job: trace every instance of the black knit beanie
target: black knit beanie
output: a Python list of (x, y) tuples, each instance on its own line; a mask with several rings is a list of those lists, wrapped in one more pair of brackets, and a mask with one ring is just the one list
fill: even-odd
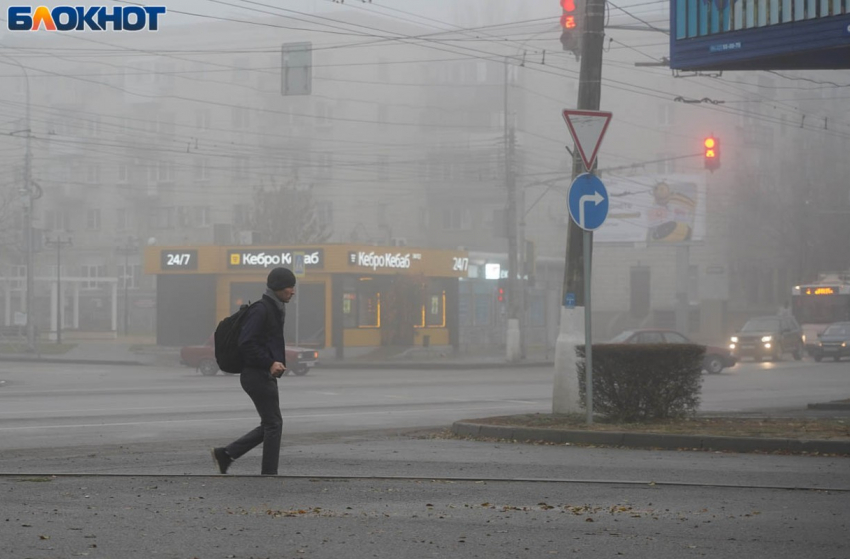
[(279, 267), (275, 267), (269, 274), (267, 280), (267, 287), (273, 291), (277, 291), (292, 287), (294, 287), (296, 283), (296, 278), (293, 272), (287, 268)]

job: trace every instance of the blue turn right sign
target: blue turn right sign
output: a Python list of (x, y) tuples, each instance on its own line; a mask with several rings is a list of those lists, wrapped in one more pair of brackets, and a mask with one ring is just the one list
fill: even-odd
[(568, 206), (571, 217), (579, 227), (585, 230), (592, 231), (600, 227), (604, 222), (608, 214), (609, 202), (607, 190), (601, 180), (597, 177), (588, 173), (577, 176), (570, 187), (568, 197)]

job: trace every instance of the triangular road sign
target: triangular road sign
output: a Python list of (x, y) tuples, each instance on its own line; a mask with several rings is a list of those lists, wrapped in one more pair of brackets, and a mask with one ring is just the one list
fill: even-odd
[(611, 112), (576, 110), (564, 109), (563, 116), (587, 171), (591, 171), (600, 146), (612, 116)]

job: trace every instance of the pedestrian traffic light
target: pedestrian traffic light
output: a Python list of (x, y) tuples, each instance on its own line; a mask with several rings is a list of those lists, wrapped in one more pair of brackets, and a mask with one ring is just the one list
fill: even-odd
[(704, 141), (704, 164), (705, 168), (713, 172), (715, 170), (720, 167), (720, 140), (712, 136), (708, 136)]
[(563, 11), (560, 20), (561, 31), (562, 31), (560, 40), (564, 51), (570, 51), (574, 53), (577, 59), (581, 56), (582, 28), (582, 9), (584, 0), (559, 0)]

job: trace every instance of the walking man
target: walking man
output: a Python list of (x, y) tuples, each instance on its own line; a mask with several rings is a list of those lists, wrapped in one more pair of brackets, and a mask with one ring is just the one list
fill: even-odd
[(262, 304), (252, 306), (248, 312), (239, 335), (238, 344), (244, 365), (240, 375), (241, 386), (253, 402), (261, 420), (260, 425), (235, 441), (224, 447), (216, 447), (211, 450), (213, 459), (221, 474), (226, 473), (231, 463), (261, 443), (263, 447), (261, 475), (278, 475), (278, 469), (282, 424), (277, 379), (285, 373), (285, 343), (283, 335), (285, 316), (285, 306), (295, 294), (296, 277), (291, 270), (278, 266), (270, 272), (267, 279), (267, 289), (261, 300)]

